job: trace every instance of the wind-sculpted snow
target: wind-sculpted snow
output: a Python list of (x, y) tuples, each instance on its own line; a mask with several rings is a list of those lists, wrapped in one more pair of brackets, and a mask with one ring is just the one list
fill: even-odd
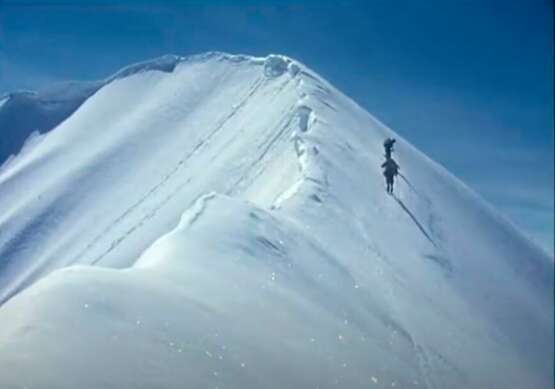
[(43, 133), (53, 128), (60, 123), (78, 108), (82, 103), (97, 87), (95, 83), (87, 84), (69, 84), (65, 86), (65, 93), (55, 96), (51, 96), (47, 93), (23, 92), (17, 92), (4, 97), (0, 104), (0, 166), (5, 167), (7, 160), (21, 148), (29, 135), (35, 132)]
[(28, 137), (34, 133), (46, 133), (57, 126), (72, 114), (90, 97), (103, 86), (115, 80), (143, 72), (152, 71), (172, 72), (176, 65), (186, 58), (168, 55), (157, 59), (135, 64), (121, 70), (111, 77), (105, 80), (92, 82), (62, 82), (37, 92), (31, 91), (23, 91), (12, 93), (0, 98), (0, 166), (10, 159), (20, 150)]
[[(306, 67), (286, 57), (277, 55), (262, 58), (213, 53), (188, 58), (168, 57), (148, 62), (158, 64), (155, 70), (141, 65), (122, 70), (52, 131), (34, 138), (0, 173), (0, 297), (0, 386), (8, 388), (321, 388), (544, 388), (553, 386), (553, 262), (465, 186)], [(383, 139), (390, 135), (398, 138), (394, 155), (402, 169), (393, 197), (386, 194), (380, 169)]]

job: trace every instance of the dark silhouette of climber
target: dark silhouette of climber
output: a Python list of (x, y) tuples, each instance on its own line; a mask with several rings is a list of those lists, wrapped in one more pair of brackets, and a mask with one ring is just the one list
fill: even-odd
[(391, 152), (392, 154), (394, 143), (397, 141), (393, 138), (388, 138), (384, 141), (383, 145), (385, 150), (385, 154), (386, 160), (389, 160), (391, 157)]
[(386, 161), (380, 166), (384, 169), (383, 174), (386, 180), (386, 189), (387, 193), (393, 193), (394, 177), (398, 174), (399, 166), (391, 157), (386, 159)]

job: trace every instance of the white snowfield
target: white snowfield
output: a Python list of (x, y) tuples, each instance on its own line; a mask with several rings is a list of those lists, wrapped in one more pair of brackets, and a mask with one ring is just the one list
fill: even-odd
[[(0, 173), (0, 332), (0, 387), (4, 389), (189, 388), (193, 389), (332, 388), (491, 388), (540, 389), (553, 387), (553, 261), (459, 181), (302, 64), (282, 56), (259, 58), (213, 53), (185, 58), (165, 57), (172, 69), (160, 69), (156, 61), (135, 66), (105, 83), (72, 114), (51, 131), (33, 139)], [(394, 196), (386, 195), (381, 168), (384, 138), (397, 137), (394, 154), (403, 175), (396, 182)]]

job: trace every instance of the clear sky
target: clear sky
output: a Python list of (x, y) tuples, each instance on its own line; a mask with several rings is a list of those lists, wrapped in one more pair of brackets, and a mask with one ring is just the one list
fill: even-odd
[(549, 252), (553, 254), (553, 4), (551, 0), (425, 0), (388, 1), (384, 0), (352, 1), (202, 1), (12, 0), (0, 0), (0, 94), (17, 89), (37, 89), (55, 82), (71, 79), (84, 80), (104, 78), (127, 64), (169, 53), (183, 55), (212, 51), (261, 55), (280, 52), (301, 61), (319, 73), (385, 123), (471, 186)]

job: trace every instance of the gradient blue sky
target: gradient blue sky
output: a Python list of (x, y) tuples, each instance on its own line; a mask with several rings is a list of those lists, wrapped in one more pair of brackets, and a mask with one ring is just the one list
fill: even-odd
[(481, 194), (549, 252), (553, 254), (553, 5), (551, 0), (502, 0), (384, 1), (171, 1), (157, 2), (151, 1), (59, 0), (55, 1), (0, 0), (0, 94), (17, 89), (36, 89), (55, 82), (71, 79), (83, 80), (104, 78), (127, 64), (170, 53), (184, 55), (213, 50), (256, 55), (283, 53), (304, 62)]

